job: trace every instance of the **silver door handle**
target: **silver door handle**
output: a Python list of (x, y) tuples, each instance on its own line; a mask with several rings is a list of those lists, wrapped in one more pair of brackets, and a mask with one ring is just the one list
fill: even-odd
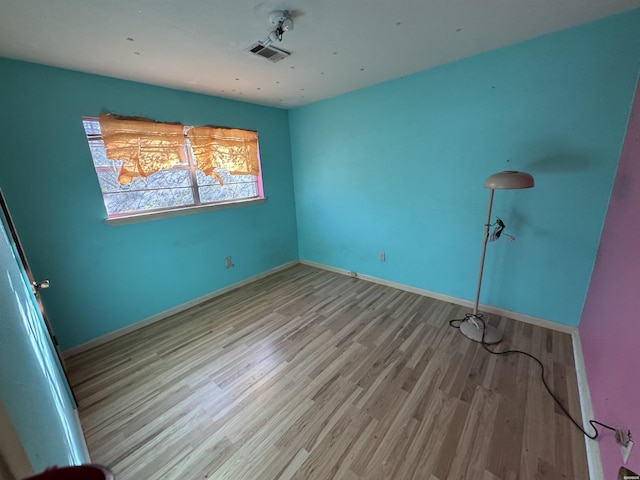
[(35, 290), (46, 289), (50, 287), (50, 282), (48, 279), (41, 282), (33, 282), (33, 286)]

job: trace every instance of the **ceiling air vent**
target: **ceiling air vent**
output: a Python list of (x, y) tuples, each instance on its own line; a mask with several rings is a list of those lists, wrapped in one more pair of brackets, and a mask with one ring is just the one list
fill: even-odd
[(291, 55), (291, 53), (286, 51), (270, 45), (266, 45), (262, 42), (257, 42), (249, 48), (250, 52), (265, 58), (275, 63)]

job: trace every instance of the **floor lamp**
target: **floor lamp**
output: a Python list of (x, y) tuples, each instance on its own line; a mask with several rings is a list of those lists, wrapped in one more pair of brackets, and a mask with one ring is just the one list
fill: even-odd
[(494, 327), (485, 323), (481, 318), (478, 312), (479, 301), (482, 281), (486, 249), (489, 238), (489, 233), (494, 192), (497, 189), (519, 189), (532, 188), (534, 185), (534, 179), (530, 174), (516, 171), (504, 171), (491, 175), (486, 181), (484, 186), (490, 190), (487, 217), (485, 224), (485, 231), (475, 300), (474, 309), (472, 315), (467, 315), (464, 321), (460, 325), (461, 332), (467, 337), (477, 342), (483, 342), (487, 344), (493, 344), (498, 343), (502, 340), (503, 334)]

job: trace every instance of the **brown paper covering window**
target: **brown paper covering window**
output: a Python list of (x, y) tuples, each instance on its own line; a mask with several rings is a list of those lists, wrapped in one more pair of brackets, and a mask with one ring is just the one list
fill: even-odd
[[(142, 118), (122, 117), (107, 113), (100, 114), (99, 121), (107, 158), (111, 160), (123, 162), (117, 179), (121, 185), (127, 185), (139, 177), (145, 178), (154, 173), (171, 168), (176, 165), (188, 163), (185, 147), (185, 127), (180, 124), (161, 123)], [(197, 168), (216, 179), (223, 185), (222, 178), (214, 171), (218, 168), (227, 170), (233, 175), (259, 175), (258, 144), (257, 132), (247, 130), (205, 126), (188, 128), (187, 133)]]
[(99, 120), (107, 158), (111, 160), (123, 162), (118, 178), (120, 185), (128, 185), (137, 177), (145, 178), (154, 173), (187, 162), (184, 146), (184, 125), (160, 123), (144, 119), (135, 119), (118, 117), (110, 114), (101, 114)]
[(258, 146), (258, 139), (257, 132), (246, 130), (203, 126), (190, 128), (187, 133), (198, 169), (215, 178), (222, 184), (222, 180), (215, 170), (217, 168), (228, 170), (232, 175), (259, 175)]

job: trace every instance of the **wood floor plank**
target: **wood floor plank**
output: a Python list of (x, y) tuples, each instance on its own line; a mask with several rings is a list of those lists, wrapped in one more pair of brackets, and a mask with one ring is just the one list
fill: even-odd
[[(255, 480), (330, 479), (350, 480), (543, 479), (588, 477), (583, 438), (543, 388), (538, 365), (521, 355), (494, 356), (450, 326), (448, 320), (465, 317), (464, 307), (299, 264), (70, 358), (67, 363), (92, 460), (112, 467), (119, 480)], [(581, 418), (571, 336), (487, 313), (484, 320), (504, 331), (506, 339), (494, 349), (518, 348), (538, 356), (546, 366), (546, 379), (576, 418)]]
[(490, 443), (484, 439), (491, 437), (498, 411), (499, 395), (477, 385), (469, 406), (469, 413), (466, 418), (449, 472), (445, 478), (453, 478), (476, 479), (481, 478), (485, 469), (486, 461), (489, 455)]

